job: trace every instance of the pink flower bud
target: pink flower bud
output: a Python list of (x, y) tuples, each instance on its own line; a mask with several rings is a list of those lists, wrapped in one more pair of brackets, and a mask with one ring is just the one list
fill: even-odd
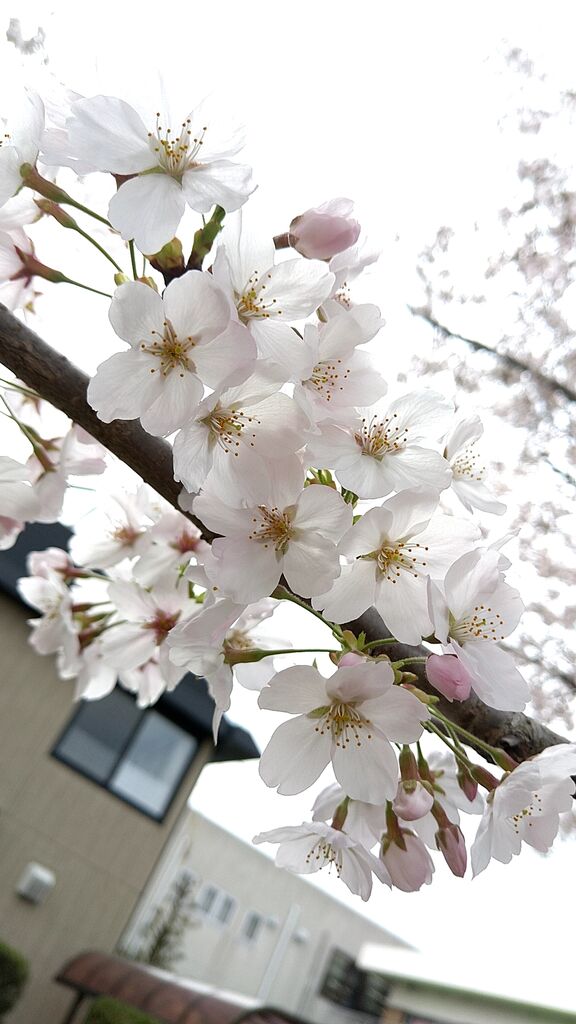
[(357, 665), (365, 662), (366, 660), (363, 656), (353, 651), (349, 651), (344, 654), (339, 660), (338, 664), (345, 667)]
[(389, 873), (393, 885), (405, 892), (417, 891), (425, 884), (430, 884), (434, 870), (434, 864), (423, 842), (411, 832), (402, 829), (402, 836), (406, 849), (404, 850), (393, 842), (386, 847), (386, 840), (383, 844), (381, 857)]
[(456, 700), (461, 701), (466, 700), (470, 694), (472, 683), (472, 679), (460, 660), (455, 655), (430, 655), (426, 662), (426, 675), (431, 684), (450, 701)]
[(453, 874), (459, 877), (463, 877), (465, 873), (467, 864), (467, 855), (464, 837), (460, 829), (457, 825), (451, 824), (446, 827), (439, 829), (436, 834), (436, 841), (437, 847), (443, 855), (445, 860)]
[(343, 197), (329, 201), (316, 208), (312, 208), (292, 220), (289, 230), (290, 245), (306, 258), (327, 260), (354, 245), (360, 235), (360, 224), (352, 218), (353, 202)]
[(478, 790), (478, 784), (467, 771), (463, 771), (461, 767), (460, 767), (457, 774), (458, 784), (460, 788), (470, 802), (474, 802), (476, 798)]
[(398, 790), (393, 805), (396, 815), (404, 821), (412, 821), (424, 817), (431, 809), (434, 802), (434, 797), (419, 781), (410, 779), (399, 783)]

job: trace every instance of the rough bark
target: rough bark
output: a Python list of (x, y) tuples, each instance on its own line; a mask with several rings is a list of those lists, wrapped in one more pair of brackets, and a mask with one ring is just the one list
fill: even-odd
[[(171, 448), (167, 443), (146, 433), (136, 421), (117, 421), (107, 424), (100, 421), (86, 401), (87, 376), (47, 344), (0, 304), (0, 361), (26, 384), (84, 428), (176, 508), (181, 487), (173, 479)], [(452, 720), (486, 742), (502, 748), (519, 761), (534, 755), (551, 745), (567, 741), (540, 723), (522, 714), (494, 711), (474, 697), (463, 703), (451, 703), (442, 699), (439, 707)], [(365, 631), (368, 641), (386, 637), (387, 632), (381, 617), (372, 609), (346, 627), (357, 633)], [(396, 644), (381, 648), (393, 660), (428, 653), (425, 649)], [(430, 693), (435, 693), (426, 680), (423, 666), (413, 666), (421, 688)], [(188, 515), (209, 541), (214, 536), (194, 516)]]

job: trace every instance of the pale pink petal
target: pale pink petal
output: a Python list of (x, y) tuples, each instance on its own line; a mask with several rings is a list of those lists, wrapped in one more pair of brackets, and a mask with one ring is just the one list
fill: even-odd
[(124, 101), (113, 97), (100, 95), (91, 98), (78, 100), (72, 104), (72, 117), (68, 124), (70, 147), (82, 161), (90, 164), (97, 170), (123, 175), (137, 173), (153, 167), (156, 161), (148, 143), (147, 129), (134, 109)]
[(145, 254), (155, 254), (175, 236), (185, 209), (185, 204), (181, 188), (177, 181), (166, 174), (154, 173), (149, 175), (139, 176), (123, 183), (110, 201), (108, 213), (109, 220), (125, 240), (133, 239), (138, 249)]
[(133, 281), (123, 284), (115, 291), (109, 312), (109, 318), (113, 328), (119, 337), (128, 342), (132, 347), (137, 348), (144, 342), (148, 345), (152, 343), (158, 335), (163, 336), (165, 315), (162, 299), (154, 289), (140, 282)]
[(357, 742), (351, 738), (349, 747), (336, 744), (332, 751), (332, 760), (335, 776), (347, 795), (352, 798), (374, 804), (383, 804), (386, 800), (394, 798), (398, 784), (398, 764), (395, 752), (386, 738), (375, 728), (366, 727), (359, 731), (359, 738)]
[(319, 777), (330, 761), (331, 735), (329, 731), (319, 732), (318, 720), (300, 716), (284, 723), (277, 728), (260, 758), (259, 771), (261, 777), (268, 786), (277, 788), (280, 795), (293, 795), (301, 792), (310, 787)]
[(285, 669), (275, 674), (268, 685), (262, 690), (258, 699), (258, 705), (262, 708), (269, 710), (281, 711), (293, 714), (305, 714), (330, 703), (327, 697), (326, 685), (327, 681), (314, 667), (306, 665), (300, 665)]
[(330, 584), (340, 573), (339, 557), (335, 545), (318, 533), (308, 531), (297, 538), (290, 541), (283, 561), (283, 571), (290, 587), (302, 597), (310, 597), (325, 593)]
[(114, 355), (100, 364), (95, 375), (88, 385), (87, 400), (103, 422), (110, 422), (115, 419), (134, 419), (147, 409), (162, 393), (163, 381), (161, 373), (150, 371), (156, 368), (157, 362), (153, 357), (135, 350), (128, 350)]
[(281, 563), (274, 548), (255, 541), (225, 538), (220, 540), (218, 547), (218, 566), (216, 580), (223, 593), (239, 604), (248, 604), (261, 598), (270, 595), (278, 584), (282, 570)]
[(415, 577), (406, 572), (401, 572), (398, 577), (386, 578), (381, 575), (376, 595), (375, 606), (393, 636), (401, 642), (411, 645), (418, 645), (423, 638), (431, 634), (432, 626), (428, 613), (426, 584), (424, 579)]
[(140, 416), (141, 423), (145, 430), (154, 435), (165, 436), (172, 433), (189, 420), (196, 410), (203, 395), (203, 388), (202, 384), (196, 375), (187, 370), (180, 370), (176, 366), (165, 377), (158, 373), (163, 379), (162, 392)]
[(223, 332), (207, 343), (192, 350), (192, 356), (199, 376), (208, 387), (218, 388), (226, 384), (238, 384), (248, 377), (253, 370), (256, 358), (256, 346), (248, 330), (240, 324), (232, 322)]
[(246, 201), (255, 188), (252, 182), (252, 172), (250, 167), (227, 160), (216, 160), (209, 163), (199, 165), (186, 171), (182, 180), (182, 188), (187, 204), (200, 213), (207, 213), (214, 205), (219, 205), (229, 212), (239, 209)]
[[(190, 336), (203, 343), (208, 342), (224, 331), (230, 322), (230, 308), (226, 296), (209, 274), (189, 271), (171, 282), (164, 292), (163, 301), (166, 314), (173, 326), (177, 336), (182, 340)], [(191, 351), (192, 359), (196, 354), (195, 350)]]
[(313, 607), (324, 610), (324, 614), (330, 621), (338, 623), (352, 621), (373, 605), (375, 601), (376, 587), (376, 563), (372, 561), (363, 561), (359, 560), (349, 567), (344, 567), (339, 578), (335, 580), (331, 589), (313, 600)]
[(346, 530), (352, 526), (352, 508), (344, 502), (339, 493), (331, 487), (313, 484), (305, 488), (297, 502), (297, 507), (293, 522), (294, 526), (300, 529), (308, 531), (316, 531), (337, 544)]

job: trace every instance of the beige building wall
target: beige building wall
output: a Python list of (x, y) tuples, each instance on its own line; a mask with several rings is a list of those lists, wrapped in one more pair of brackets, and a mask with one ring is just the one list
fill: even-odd
[[(11, 1024), (59, 1024), (73, 994), (51, 980), (67, 959), (87, 948), (112, 952), (212, 747), (208, 741), (200, 748), (163, 823), (159, 824), (50, 756), (50, 751), (73, 711), (73, 683), (64, 683), (57, 677), (51, 658), (40, 657), (29, 647), (25, 610), (0, 594), (0, 938), (22, 952), (30, 960), (32, 976), (22, 1000), (6, 1019)], [(15, 887), (28, 862), (37, 862), (56, 873), (56, 885), (44, 905), (34, 905), (15, 895)]]
[[(355, 958), (364, 942), (387, 943), (397, 948), (408, 948), (402, 941), (309, 883), (304, 877), (276, 868), (274, 862), (256, 848), (232, 835), (196, 812), (190, 811), (161, 869), (153, 880), (125, 938), (128, 945), (137, 949), (139, 935), (144, 934), (155, 908), (163, 903), (171, 884), (183, 869), (191, 871), (197, 879), (198, 899), (202, 898), (203, 887), (211, 885), (234, 898), (237, 907), (227, 924), (221, 924), (213, 914), (205, 915), (197, 911), (182, 944), (184, 956), (170, 968), (183, 976), (259, 999), (264, 1003), (292, 1012), (318, 1024), (343, 1024), (348, 1021), (367, 1021), (363, 1015), (352, 1014), (320, 996), (318, 990), (335, 947)], [(249, 941), (243, 933), (247, 917), (251, 913), (258, 913), (265, 921), (254, 940)], [(334, 876), (335, 893), (341, 884)]]

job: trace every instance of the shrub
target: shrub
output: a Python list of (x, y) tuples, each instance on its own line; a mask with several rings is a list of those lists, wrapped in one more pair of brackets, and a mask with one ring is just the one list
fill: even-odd
[(104, 997), (95, 999), (83, 1024), (160, 1024), (156, 1019), (112, 998)]
[(4, 943), (0, 942), (0, 1017), (13, 1007), (19, 997), (28, 977), (29, 969), (27, 960), (19, 953)]

